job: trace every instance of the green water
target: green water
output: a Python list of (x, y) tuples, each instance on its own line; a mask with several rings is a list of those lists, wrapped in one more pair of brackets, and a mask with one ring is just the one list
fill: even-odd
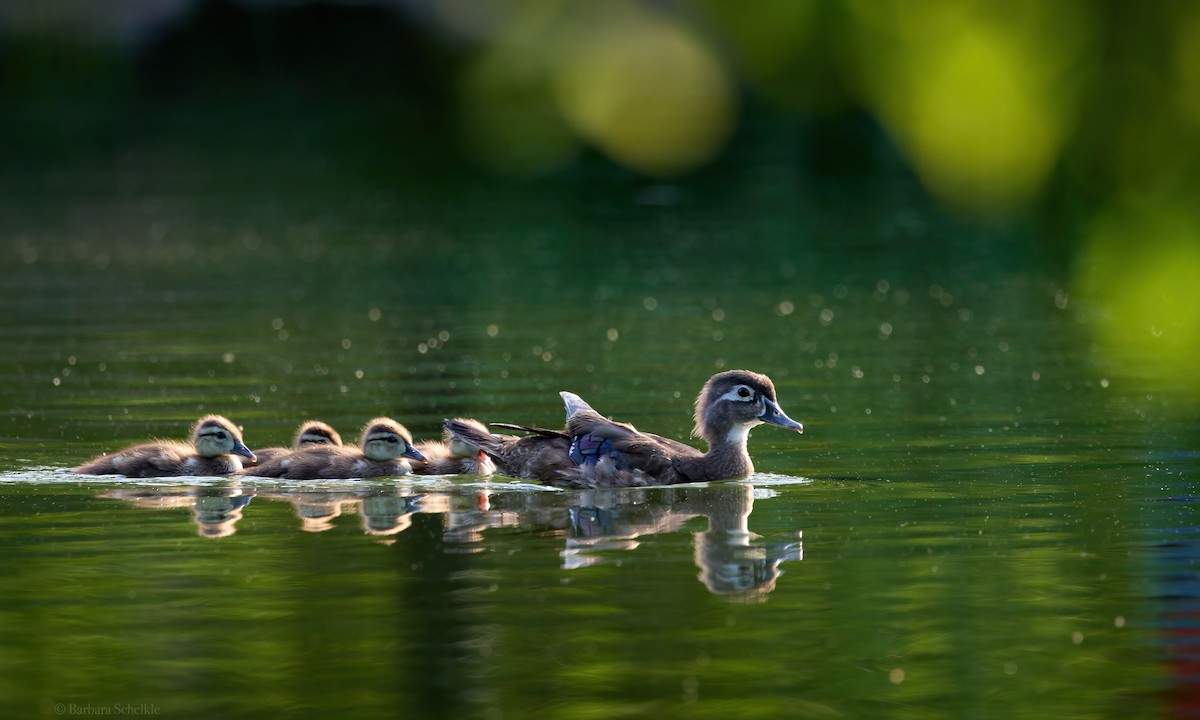
[[(1046, 239), (1022, 224), (985, 234), (894, 197), (797, 205), (780, 190), (709, 197), (702, 189), (609, 184), (594, 203), (584, 194), (471, 185), (416, 190), (309, 192), (303, 184), (270, 192), (205, 178), (168, 191), (63, 176), (8, 199), (2, 223), (0, 406), (0, 700), (5, 718), (147, 713), (165, 717), (893, 717), (897, 718), (1170, 717), (1196, 707), (1187, 635), (1196, 613), (1195, 412), (1154, 378), (1117, 371), (1094, 346), (1091, 310), (1071, 297), (1067, 264), (1040, 253)], [(93, 455), (150, 437), (182, 437), (198, 415), (218, 411), (242, 425), (251, 448), (285, 443), (301, 419), (323, 418), (349, 437), (371, 416), (393, 415), (421, 438), (437, 436), (443, 416), (550, 425), (562, 422), (558, 390), (575, 390), (603, 413), (685, 440), (695, 393), (712, 372), (736, 366), (770, 374), (785, 412), (806, 425), (803, 437), (762, 426), (749, 440), (758, 473), (747, 482), (620, 492), (564, 492), (474, 478), (324, 483), (85, 479), (62, 472)]]

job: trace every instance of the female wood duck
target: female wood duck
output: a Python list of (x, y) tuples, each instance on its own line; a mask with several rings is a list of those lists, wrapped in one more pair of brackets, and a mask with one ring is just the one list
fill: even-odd
[(244, 463), (247, 467), (266, 463), (284, 456), (296, 450), (307, 447), (327, 445), (336, 446), (342, 446), (341, 436), (330, 425), (317, 420), (310, 420), (301, 424), (296, 433), (291, 447), (272, 447), (253, 450), (257, 460), (252, 463)]
[(499, 473), (569, 487), (618, 487), (712, 481), (748, 477), (754, 468), (746, 447), (750, 429), (765, 422), (803, 433), (803, 425), (789, 418), (777, 403), (774, 385), (766, 375), (744, 370), (732, 370), (713, 375), (704, 386), (695, 402), (695, 434), (706, 441), (709, 449), (706, 453), (674, 440), (636, 430), (632, 425), (606, 419), (575, 394), (562, 392), (567, 418), (565, 431), (501, 424), (496, 425), (524, 430), (532, 434), (507, 440), (450, 419), (444, 425), (453, 436), (478, 448), (493, 459)]
[(243, 469), (238, 456), (254, 460), (255, 456), (244, 444), (241, 433), (233, 423), (220, 415), (209, 415), (199, 419), (192, 429), (192, 442), (162, 441), (136, 445), (110, 455), (103, 455), (72, 469), (74, 473), (96, 475), (120, 474), (129, 477), (155, 477), (228, 475)]
[(412, 468), (407, 459), (424, 460), (424, 456), (413, 445), (411, 435), (404, 426), (389, 418), (381, 417), (370, 420), (365, 426), (360, 437), (360, 446), (356, 448), (331, 445), (317, 445), (296, 450), (266, 463), (246, 469), (243, 473), (248, 475), (296, 479), (342, 479), (383, 477), (409, 474)]
[[(496, 471), (495, 465), (490, 457), (476, 446), (457, 438), (447, 428), (442, 440), (421, 441), (415, 446), (426, 459), (412, 463), (412, 473), (424, 475), (445, 475), (468, 474), (491, 475)], [(482, 436), (490, 436), (490, 432), (485, 425), (476, 420), (463, 418), (452, 421), (469, 427)]]

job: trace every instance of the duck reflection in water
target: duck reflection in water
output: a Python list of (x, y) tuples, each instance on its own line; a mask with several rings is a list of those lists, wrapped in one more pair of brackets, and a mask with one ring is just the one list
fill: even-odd
[(580, 493), (581, 503), (568, 508), (569, 523), (566, 547), (561, 553), (564, 569), (572, 569), (605, 561), (604, 551), (636, 549), (639, 537), (679, 531), (686, 523), (700, 517), (707, 517), (708, 529), (693, 534), (693, 559), (699, 571), (699, 578), (709, 591), (735, 601), (762, 600), (775, 586), (782, 561), (804, 559), (799, 530), (785, 541), (761, 545), (753, 543), (760, 538), (749, 530), (748, 521), (753, 510), (754, 488), (750, 484), (733, 483), (701, 487), (664, 487), (657, 502), (647, 502), (645, 490), (599, 491)]
[(233, 535), (236, 531), (236, 525), (242, 518), (242, 511), (255, 496), (254, 492), (243, 488), (239, 481), (232, 481), (213, 485), (181, 486), (121, 489), (99, 495), (104, 498), (123, 500), (139, 508), (154, 509), (191, 508), (197, 535), (210, 538), (219, 538)]
[[(260, 498), (290, 503), (303, 531), (322, 532), (333, 528), (341, 516), (357, 515), (361, 532), (389, 544), (412, 525), (415, 513), (440, 516), (442, 553), (471, 554), (489, 550), (488, 529), (518, 528), (539, 537), (558, 538), (564, 544), (558, 551), (560, 567), (569, 571), (613, 560), (612, 551), (634, 551), (645, 537), (685, 532), (685, 526), (704, 517), (707, 527), (692, 533), (692, 555), (701, 583), (711, 592), (735, 601), (763, 600), (774, 589), (784, 561), (804, 559), (798, 530), (770, 543), (748, 529), (757, 493), (753, 485), (739, 483), (549, 492), (506, 491), (500, 486), (447, 484), (436, 489), (415, 486), (411, 483), (355, 484), (339, 488), (259, 491)], [(124, 490), (102, 496), (126, 500), (146, 509), (192, 506), (199, 534), (208, 538), (230, 535), (253, 493), (235, 485)], [(758, 498), (771, 497), (774, 491), (761, 487)]]

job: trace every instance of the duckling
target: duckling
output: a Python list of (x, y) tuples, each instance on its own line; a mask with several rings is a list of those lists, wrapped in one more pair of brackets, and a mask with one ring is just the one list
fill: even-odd
[(284, 456), (294, 451), (305, 447), (326, 445), (339, 446), (343, 444), (340, 436), (329, 424), (316, 420), (310, 420), (300, 425), (294, 437), (292, 447), (272, 447), (253, 450), (257, 460), (252, 463), (244, 463), (248, 467), (262, 464)]
[(100, 456), (72, 469), (74, 473), (96, 475), (120, 474), (129, 477), (153, 477), (227, 475), (243, 469), (238, 455), (254, 461), (255, 456), (244, 444), (240, 431), (230, 420), (218, 415), (209, 415), (199, 419), (192, 429), (192, 442), (164, 441), (135, 445), (113, 454)]
[(243, 471), (247, 475), (297, 479), (341, 479), (382, 477), (408, 474), (412, 470), (407, 458), (422, 460), (426, 457), (413, 447), (411, 435), (404, 426), (389, 418), (379, 417), (368, 422), (362, 431), (358, 448), (330, 445), (316, 445), (300, 449)]
[[(495, 465), (490, 457), (472, 442), (465, 441), (455, 436), (446, 428), (442, 440), (430, 440), (417, 443), (416, 447), (427, 459), (423, 462), (412, 463), (413, 474), (430, 475), (444, 475), (467, 474), (492, 475), (496, 470)], [(474, 419), (459, 418), (452, 421), (483, 436), (491, 436), (490, 432), (484, 424)]]
[(499, 473), (569, 487), (619, 487), (713, 481), (748, 477), (754, 469), (746, 446), (750, 429), (765, 422), (803, 433), (803, 425), (789, 418), (777, 403), (774, 385), (766, 375), (744, 370), (733, 370), (716, 374), (705, 383), (696, 400), (693, 434), (708, 442), (707, 453), (669, 438), (639, 431), (631, 425), (606, 419), (581, 398), (570, 392), (560, 393), (566, 407), (566, 428), (560, 431), (497, 423), (492, 425), (523, 430), (532, 434), (506, 441), (453, 420), (446, 420), (445, 427), (452, 435), (478, 448), (494, 460)]

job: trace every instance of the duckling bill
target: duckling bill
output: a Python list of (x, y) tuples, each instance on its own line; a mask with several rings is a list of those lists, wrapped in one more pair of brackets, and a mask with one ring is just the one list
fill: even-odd
[(161, 441), (136, 445), (109, 455), (101, 455), (71, 470), (76, 473), (94, 475), (123, 475), (129, 477), (155, 477), (229, 475), (242, 469), (241, 457), (253, 461), (256, 457), (244, 444), (241, 433), (231, 421), (219, 415), (209, 415), (199, 419), (192, 429), (191, 442)]

